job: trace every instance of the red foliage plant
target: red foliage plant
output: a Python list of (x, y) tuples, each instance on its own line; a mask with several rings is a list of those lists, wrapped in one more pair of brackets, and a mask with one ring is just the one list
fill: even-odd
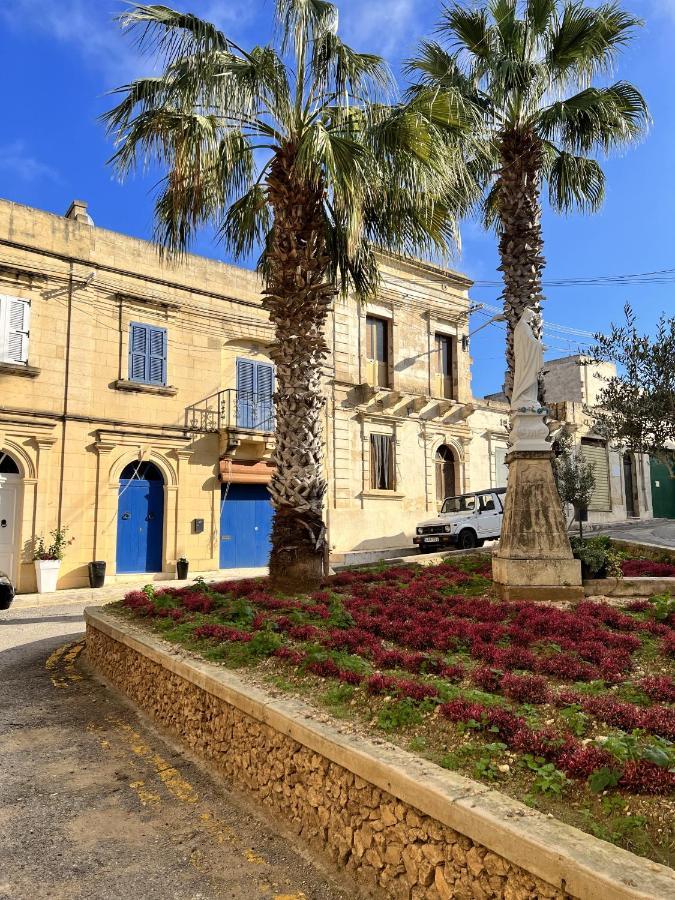
[(621, 569), (624, 576), (629, 577), (675, 577), (675, 565), (668, 563), (656, 562), (651, 560), (629, 559), (621, 562)]

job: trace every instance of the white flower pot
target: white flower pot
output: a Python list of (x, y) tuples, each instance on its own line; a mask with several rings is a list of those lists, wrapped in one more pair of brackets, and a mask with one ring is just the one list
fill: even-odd
[(38, 593), (55, 592), (61, 563), (61, 560), (34, 560), (37, 580)]

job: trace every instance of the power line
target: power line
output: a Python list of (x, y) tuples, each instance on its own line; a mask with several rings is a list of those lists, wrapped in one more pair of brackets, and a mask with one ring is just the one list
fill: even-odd
[[(565, 336), (594, 338), (594, 333), (568, 326), (561, 325), (544, 320), (543, 326), (545, 331), (560, 332), (559, 336)], [(500, 314), (504, 311), (498, 307), (487, 303), (483, 303), (483, 308), (493, 314)], [(589, 343), (583, 341), (576, 343)], [(480, 310), (476, 311), (483, 314)]]
[[(540, 283), (544, 287), (606, 286), (670, 284), (675, 282), (675, 267), (640, 273), (604, 275), (578, 276), (571, 276), (544, 280)], [(504, 282), (496, 280), (474, 280), (474, 285), (489, 287), (502, 287)]]

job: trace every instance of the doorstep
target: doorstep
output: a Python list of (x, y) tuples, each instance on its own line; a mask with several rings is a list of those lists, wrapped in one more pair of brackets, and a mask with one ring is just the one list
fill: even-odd
[(145, 576), (122, 576), (118, 581), (116, 576), (106, 580), (106, 584), (100, 588), (69, 588), (52, 592), (20, 594), (15, 597), (12, 608), (26, 608), (75, 603), (93, 603), (100, 604), (114, 601), (130, 591), (139, 590), (150, 583), (158, 589), (173, 587), (184, 587), (198, 577), (202, 577), (208, 581), (239, 580), (246, 578), (261, 577), (268, 574), (267, 568), (243, 568), (239, 569), (225, 569), (191, 573), (187, 580), (178, 580), (170, 576), (161, 579), (154, 573), (149, 573)]

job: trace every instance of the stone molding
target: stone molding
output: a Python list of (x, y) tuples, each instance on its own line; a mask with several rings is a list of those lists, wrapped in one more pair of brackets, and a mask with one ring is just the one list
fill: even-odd
[(160, 396), (175, 397), (178, 392), (177, 388), (170, 386), (161, 386), (145, 384), (124, 379), (119, 379), (111, 384), (113, 389), (123, 391), (148, 394)]
[(36, 378), (41, 372), (41, 368), (21, 363), (0, 362), (0, 375), (12, 375), (21, 377)]
[[(317, 712), (300, 700), (277, 699), (240, 679), (237, 675), (205, 661), (185, 657), (180, 651), (130, 623), (91, 607), (85, 611), (91, 662), (106, 677), (122, 674), (115, 686), (125, 691), (125, 677), (138, 677), (136, 665), (116, 672), (111, 661), (121, 646), (138, 655), (140, 667), (147, 661), (248, 717), (261, 727), (288, 738), (332, 764), (390, 796), (391, 800), (407, 804), (432, 820), (459, 833), (461, 840), (469, 839), (482, 862), (477, 845), (502, 860), (505, 874), (519, 878), (519, 869), (544, 882), (536, 896), (578, 898), (582, 900), (656, 900), (675, 895), (675, 871), (639, 857), (546, 816), (483, 785), (443, 769), (391, 745), (343, 732), (340, 728), (313, 718)], [(172, 717), (183, 715), (186, 723), (197, 723), (201, 714), (197, 708), (187, 709), (184, 702), (170, 704)], [(515, 884), (503, 896), (533, 896), (512, 892)], [(240, 747), (247, 756), (252, 748)]]

